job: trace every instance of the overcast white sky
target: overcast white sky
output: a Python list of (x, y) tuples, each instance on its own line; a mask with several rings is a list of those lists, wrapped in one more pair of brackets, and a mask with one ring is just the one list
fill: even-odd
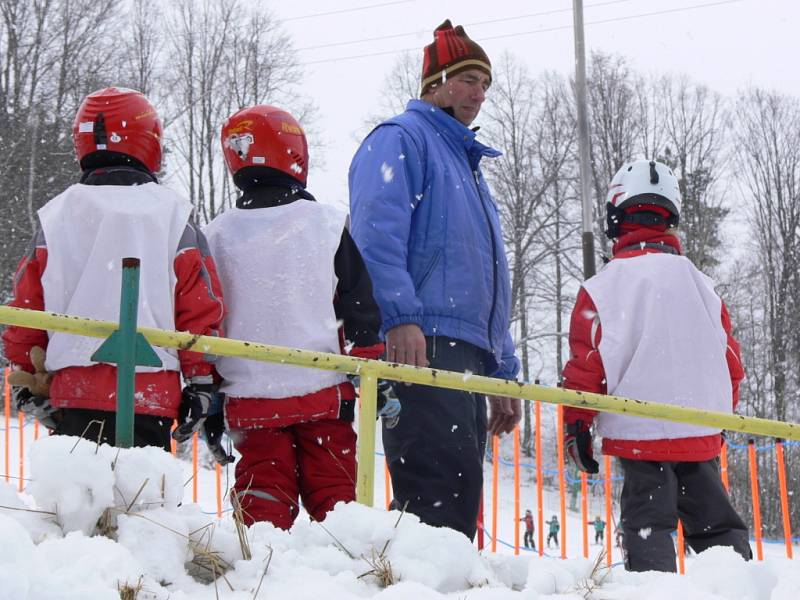
[[(322, 201), (347, 205), (347, 168), (357, 146), (353, 136), (369, 114), (377, 111), (382, 82), (400, 51), (412, 49), (418, 52), (432, 40), (432, 30), (446, 18), (465, 26), (467, 33), (484, 47), (491, 59), (497, 61), (504, 51), (510, 51), (525, 62), (534, 73), (550, 68), (569, 75), (574, 74), (574, 46), (572, 27), (572, 0), (342, 0), (334, 4), (326, 0), (305, 0), (301, 2), (269, 3), (298, 48), (298, 60), (305, 65), (304, 92), (315, 101), (319, 109), (317, 128), (327, 144), (322, 167), (313, 155), (308, 189)], [(684, 73), (729, 96), (747, 85), (764, 86), (800, 97), (800, 3), (796, 0), (584, 0), (586, 47), (625, 55), (639, 71)], [(368, 39), (372, 41), (307, 49), (303, 48)]]

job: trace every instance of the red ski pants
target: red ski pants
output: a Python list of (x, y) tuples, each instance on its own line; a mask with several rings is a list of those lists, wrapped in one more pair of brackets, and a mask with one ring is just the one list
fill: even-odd
[(297, 424), (283, 428), (237, 430), (232, 437), (241, 457), (235, 468), (236, 479), (234, 491), (242, 506), (245, 523), (249, 525), (259, 521), (269, 521), (278, 528), (289, 529), (297, 518), (300, 497), (304, 507), (314, 520), (321, 522), (338, 501), (355, 501), (356, 457), (356, 436), (351, 423), (339, 420), (326, 420)]

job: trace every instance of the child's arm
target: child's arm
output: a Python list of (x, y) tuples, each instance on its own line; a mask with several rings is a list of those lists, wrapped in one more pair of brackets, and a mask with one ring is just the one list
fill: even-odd
[[(571, 317), (569, 334), (570, 358), (565, 367), (562, 376), (564, 388), (605, 394), (607, 392), (604, 369), (598, 348), (602, 334), (602, 330), (596, 308), (591, 298), (584, 288), (580, 288)], [(588, 425), (593, 421), (596, 411), (568, 407), (564, 407), (564, 422), (569, 424), (581, 421)]]
[(334, 308), (337, 319), (342, 322), (346, 353), (361, 358), (377, 359), (384, 353), (384, 346), (379, 335), (381, 324), (381, 314), (373, 295), (372, 283), (363, 259), (348, 230), (344, 229), (334, 260), (335, 273), (338, 280), (334, 304)]
[[(26, 254), (20, 261), (14, 278), (13, 291), (13, 299), (9, 302), (9, 306), (34, 310), (44, 310), (44, 294), (41, 279), (47, 264), (47, 249), (43, 233), (40, 228), (34, 235)], [(36, 346), (46, 350), (49, 339), (46, 330), (33, 329), (16, 326), (8, 326), (3, 333), (3, 339), (6, 357), (12, 363), (29, 372), (34, 372), (34, 368), (30, 358), (30, 349)]]
[[(195, 334), (216, 336), (221, 335), (221, 327), (224, 311), (222, 292), (215, 265), (204, 236), (194, 225), (189, 223), (181, 240), (181, 244), (174, 262), (174, 268), (177, 280), (175, 291), (175, 326), (177, 330)], [(202, 377), (212, 375), (213, 365), (202, 352), (179, 350), (179, 356), (182, 374), (187, 379), (198, 376)]]
[(739, 390), (740, 382), (744, 379), (745, 375), (741, 359), (740, 344), (733, 336), (731, 320), (726, 305), (722, 302), (721, 316), (723, 329), (725, 330), (727, 337), (727, 345), (726, 358), (731, 379), (732, 389), (732, 406), (735, 411), (739, 398)]

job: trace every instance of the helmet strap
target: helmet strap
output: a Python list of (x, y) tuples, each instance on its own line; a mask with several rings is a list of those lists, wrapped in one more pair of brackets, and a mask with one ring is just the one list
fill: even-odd
[(667, 229), (678, 225), (679, 219), (677, 215), (670, 214), (667, 218), (655, 212), (649, 211), (626, 212), (624, 208), (617, 207), (610, 203), (607, 203), (606, 210), (606, 217), (607, 225), (606, 234), (608, 238), (613, 239), (619, 238), (622, 232), (621, 228), (623, 223), (653, 228), (660, 227)]

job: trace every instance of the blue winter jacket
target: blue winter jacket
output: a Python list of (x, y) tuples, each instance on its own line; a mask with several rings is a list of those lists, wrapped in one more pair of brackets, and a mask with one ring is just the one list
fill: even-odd
[(510, 282), (498, 212), (478, 165), (483, 156), (496, 157), (501, 153), (476, 141), (474, 132), (443, 111), (422, 100), (411, 100), (405, 112), (377, 126), (361, 145), (352, 162), (349, 175), (352, 234), (366, 262), (383, 318), (383, 332), (405, 323), (417, 323), (426, 335), (441, 335), (463, 340), (488, 351), (494, 362), (487, 371), (500, 378), (514, 379), (520, 369), (510, 332)]

